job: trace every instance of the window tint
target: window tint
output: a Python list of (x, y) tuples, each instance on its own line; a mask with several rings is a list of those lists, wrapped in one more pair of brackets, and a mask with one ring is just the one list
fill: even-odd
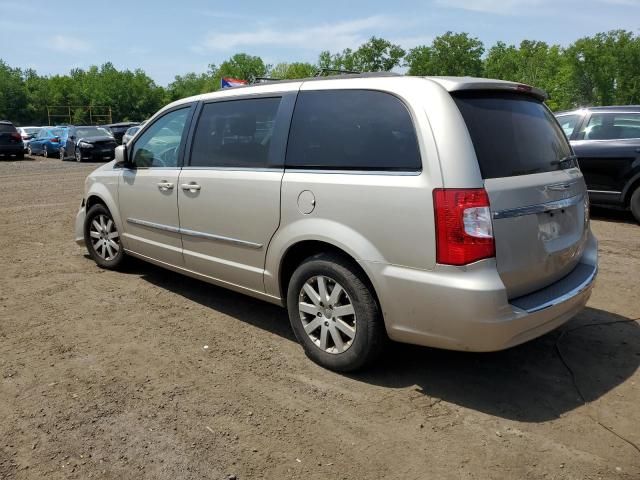
[(415, 130), (409, 112), (402, 102), (391, 94), (376, 91), (356, 90), (331, 90), (327, 91), (306, 91), (299, 94), (294, 111), (286, 158), (286, 167), (301, 168), (416, 171), (421, 169), (421, 163)]
[(193, 142), (190, 165), (198, 167), (228, 167), (263, 168), (268, 166), (269, 149), (274, 128), (275, 121), (281, 98), (257, 98), (249, 99), (217, 102), (205, 104), (199, 119)]
[(13, 125), (9, 124), (0, 123), (0, 133), (14, 133), (17, 131), (15, 127)]
[(559, 122), (562, 129), (567, 137), (571, 137), (576, 126), (581, 117), (582, 116), (575, 114), (577, 115), (562, 115), (557, 117), (558, 122)]
[(486, 179), (540, 173), (572, 167), (578, 165), (571, 158), (571, 149), (556, 120), (542, 102), (523, 95), (491, 92), (485, 93), (476, 92), (464, 93), (460, 92), (454, 95), (454, 99), (465, 121), (474, 146), (482, 176)]
[(626, 113), (593, 113), (587, 125), (581, 133), (579, 137), (588, 140), (610, 140), (640, 138), (640, 114)]
[(190, 109), (190, 107), (170, 112), (156, 120), (137, 140), (133, 148), (132, 157), (132, 162), (138, 167), (177, 167), (179, 150), (184, 129)]

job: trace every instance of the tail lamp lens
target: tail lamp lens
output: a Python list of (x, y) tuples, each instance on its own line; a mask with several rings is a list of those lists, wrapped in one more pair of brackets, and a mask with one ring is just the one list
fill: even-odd
[(495, 245), (494, 241), (490, 207), (488, 195), (484, 189), (435, 189), (433, 193), (436, 225), (436, 259), (438, 263), (450, 265), (465, 265), (486, 258), (495, 257)]

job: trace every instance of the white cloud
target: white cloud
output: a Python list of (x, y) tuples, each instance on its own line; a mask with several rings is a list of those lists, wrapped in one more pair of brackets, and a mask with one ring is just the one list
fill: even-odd
[(521, 11), (525, 12), (529, 15), (533, 10), (531, 9), (545, 3), (551, 3), (547, 0), (436, 0), (436, 3), (441, 6), (481, 12), (503, 14), (512, 14)]
[(262, 27), (243, 32), (218, 32), (208, 34), (200, 45), (193, 47), (195, 51), (203, 52), (208, 51), (233, 50), (238, 48), (252, 46), (274, 46), (312, 49), (318, 51), (323, 49), (336, 50), (359, 45), (372, 35), (383, 29), (394, 27), (397, 23), (388, 17), (380, 16), (372, 16), (364, 18), (310, 27), (303, 27), (293, 28), (289, 25), (280, 30), (269, 27)]
[(84, 40), (78, 38), (65, 35), (55, 35), (49, 39), (46, 45), (49, 49), (65, 53), (85, 53), (92, 50), (92, 45)]

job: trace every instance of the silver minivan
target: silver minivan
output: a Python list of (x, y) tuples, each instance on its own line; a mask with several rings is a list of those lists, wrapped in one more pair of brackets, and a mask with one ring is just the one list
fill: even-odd
[(588, 201), (584, 180), (564, 133), (544, 103), (545, 92), (525, 85), (488, 79), (401, 76), (370, 74), (275, 82), (220, 91), (176, 101), (156, 113), (128, 144), (117, 148), (116, 159), (88, 175), (83, 201), (76, 222), (76, 238), (101, 268), (117, 269), (130, 256), (286, 307), (294, 333), (309, 357), (324, 367), (340, 371), (356, 370), (373, 360), (388, 340), (456, 350), (493, 351), (517, 345), (552, 330), (576, 315), (588, 300), (597, 270), (597, 242), (590, 230)]

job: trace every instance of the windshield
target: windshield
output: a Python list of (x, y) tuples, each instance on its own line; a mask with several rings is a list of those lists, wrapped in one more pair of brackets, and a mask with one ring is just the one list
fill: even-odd
[(53, 129), (52, 131), (51, 129), (51, 134), (54, 136), (62, 136), (64, 133), (66, 129)]
[(103, 128), (97, 127), (80, 127), (76, 129), (76, 136), (79, 138), (93, 137), (112, 136), (109, 132)]
[(481, 172), (484, 179), (515, 176), (547, 172), (578, 165), (571, 155), (571, 149), (562, 130), (551, 113), (541, 101), (524, 95), (494, 92), (461, 92), (454, 95), (454, 99), (467, 125), (475, 150)]
[(39, 132), (40, 128), (32, 127), (30, 128), (24, 128), (25, 133), (30, 134), (30, 135), (35, 134)]

